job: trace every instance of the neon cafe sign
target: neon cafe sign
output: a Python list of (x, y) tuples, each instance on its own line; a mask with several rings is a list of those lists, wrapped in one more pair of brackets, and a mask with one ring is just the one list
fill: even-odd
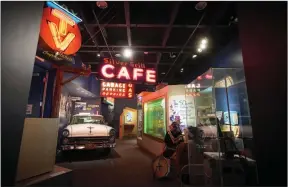
[(83, 21), (72, 13), (67, 10), (56, 3), (52, 1), (47, 1), (47, 8), (44, 8), (43, 13), (40, 32), (40, 43), (44, 43), (45, 48), (53, 49), (52, 50), (61, 54), (70, 55), (74, 54), (80, 49), (82, 40), (80, 30), (77, 24)]
[(143, 63), (135, 63), (121, 62), (116, 60), (112, 60), (108, 58), (104, 58), (104, 62), (100, 68), (100, 75), (105, 79), (112, 80), (127, 81), (131, 82), (140, 83), (156, 84), (156, 70), (153, 68), (146, 68), (145, 64)]

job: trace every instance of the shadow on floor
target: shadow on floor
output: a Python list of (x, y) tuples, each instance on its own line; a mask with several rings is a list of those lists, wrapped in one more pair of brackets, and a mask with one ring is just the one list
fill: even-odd
[(107, 159), (114, 159), (122, 157), (114, 150), (111, 150), (110, 154), (109, 152), (108, 154), (100, 150), (86, 150), (84, 151), (72, 151), (59, 154), (56, 159), (56, 164), (60, 163), (69, 162), (74, 162), (89, 161), (93, 161)]

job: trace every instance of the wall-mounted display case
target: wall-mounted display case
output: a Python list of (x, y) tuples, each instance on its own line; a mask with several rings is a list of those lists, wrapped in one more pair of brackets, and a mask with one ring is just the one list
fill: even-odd
[[(185, 86), (185, 93), (186, 101), (193, 99), (195, 110), (193, 111), (187, 111), (187, 115), (195, 116), (195, 120), (187, 123), (188, 126), (195, 126), (203, 130), (204, 134), (203, 138), (204, 142), (203, 150), (206, 157), (216, 161), (217, 164), (209, 166), (206, 172), (211, 174), (210, 178), (214, 184), (224, 186), (242, 182), (246, 180), (245, 177), (253, 178), (252, 181), (257, 181), (256, 162), (252, 153), (253, 147), (253, 138), (248, 98), (246, 88), (244, 70), (240, 68), (212, 68), (198, 77), (192, 82)], [(254, 173), (246, 177), (247, 168), (242, 169), (242, 165), (232, 164), (231, 159), (224, 159), (223, 155), (229, 155), (226, 153), (235, 153), (236, 149), (245, 154), (245, 161), (248, 165), (249, 171)], [(229, 163), (229, 167), (233, 168), (232, 171), (239, 169), (246, 172), (238, 174), (231, 172), (228, 175), (223, 168), (227, 168)], [(235, 148), (231, 143), (228, 144), (223, 138), (229, 134), (231, 137), (235, 144)]]
[(249, 108), (248, 98), (246, 90), (246, 85), (245, 81), (244, 70), (240, 68), (212, 68), (196, 79), (186, 86), (186, 100), (192, 97), (194, 98), (195, 110), (195, 115), (196, 119), (194, 123), (190, 123), (187, 125), (196, 126), (215, 126), (219, 121), (222, 131), (233, 131), (235, 137), (239, 137), (252, 138), (252, 132)]

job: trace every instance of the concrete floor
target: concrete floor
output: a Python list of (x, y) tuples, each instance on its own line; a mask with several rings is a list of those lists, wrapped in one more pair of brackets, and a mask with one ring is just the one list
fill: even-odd
[(125, 140), (121, 141), (117, 141), (117, 146), (110, 156), (105, 159), (95, 152), (83, 152), (73, 153), (68, 155), (70, 161), (60, 161), (57, 165), (74, 170), (71, 172), (34, 185), (32, 186), (79, 186), (122, 187), (161, 187), (176, 187), (181, 185), (174, 179), (169, 179), (161, 181), (157, 181), (153, 180), (152, 175), (151, 163), (153, 158), (151, 156), (140, 150), (136, 144), (136, 140)]

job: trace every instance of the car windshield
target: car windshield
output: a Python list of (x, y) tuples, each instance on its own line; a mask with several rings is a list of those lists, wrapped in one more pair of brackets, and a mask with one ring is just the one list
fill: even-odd
[(103, 117), (99, 116), (74, 116), (72, 120), (72, 124), (71, 122), (72, 125), (81, 124), (93, 123), (94, 124), (104, 124), (104, 122)]

